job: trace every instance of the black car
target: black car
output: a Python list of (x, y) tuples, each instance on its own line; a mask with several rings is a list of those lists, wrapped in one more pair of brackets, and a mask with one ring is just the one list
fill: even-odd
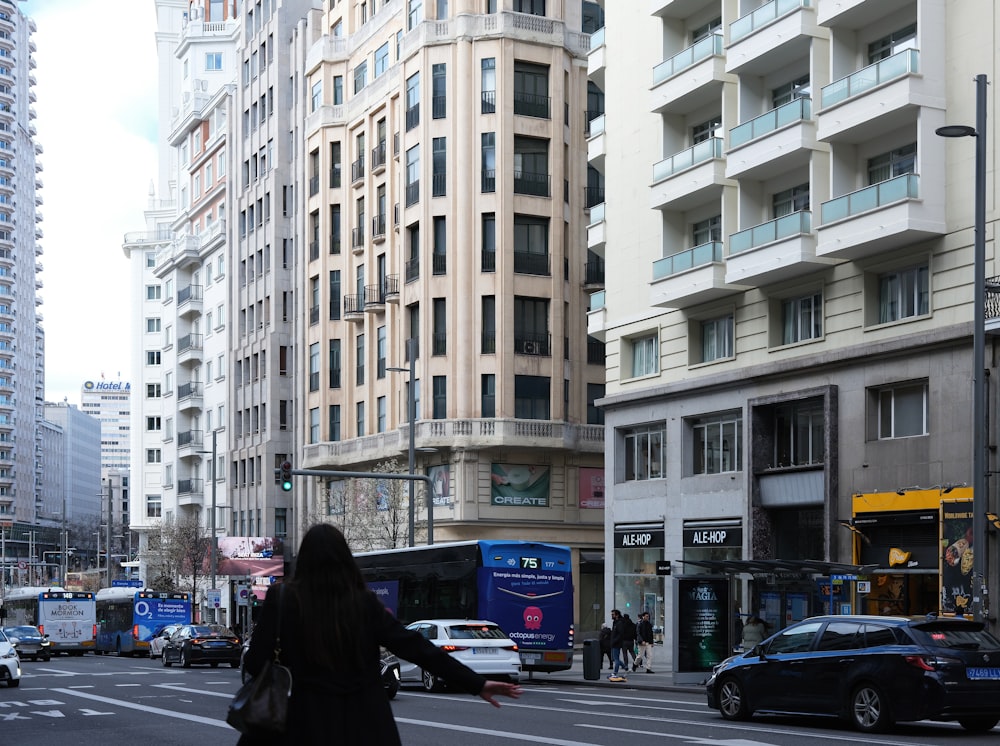
[(2, 628), (4, 633), (17, 650), (19, 658), (24, 659), (29, 658), (36, 660), (49, 661), (52, 655), (50, 642), (48, 634), (42, 634), (36, 626), (22, 625)]
[(240, 666), (242, 648), (239, 638), (226, 626), (213, 624), (194, 624), (180, 626), (166, 642), (162, 649), (161, 658), (164, 667), (170, 667), (174, 662), (186, 668), (195, 663), (208, 663), (215, 667), (222, 663), (229, 663), (231, 667), (236, 668)]
[(895, 722), (925, 720), (956, 721), (969, 731), (986, 732), (1000, 722), (1000, 641), (985, 630), (982, 623), (949, 617), (824, 616), (811, 618), (787, 627), (746, 652), (719, 663), (707, 683), (708, 705), (730, 720), (744, 720), (756, 713), (817, 715), (847, 719), (857, 729), (868, 732), (885, 731)]

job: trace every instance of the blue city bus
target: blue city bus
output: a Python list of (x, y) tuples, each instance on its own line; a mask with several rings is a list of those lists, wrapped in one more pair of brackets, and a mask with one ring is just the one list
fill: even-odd
[(567, 546), (523, 541), (498, 541), (480, 540), (355, 554), (368, 585), (405, 624), (419, 620), (439, 618), (482, 619), (496, 622), (518, 646), (524, 671), (550, 672), (570, 669), (573, 659), (574, 609), (571, 552)]
[(99, 654), (114, 653), (120, 656), (148, 655), (150, 640), (160, 627), (167, 624), (190, 624), (192, 620), (191, 594), (184, 592), (161, 592), (123, 587), (117, 587), (98, 590), (96, 601), (97, 627), (95, 652)]

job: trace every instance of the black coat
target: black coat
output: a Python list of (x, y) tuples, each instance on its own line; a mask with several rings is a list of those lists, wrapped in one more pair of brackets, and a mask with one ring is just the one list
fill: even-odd
[(611, 634), (611, 648), (620, 648), (624, 646), (625, 639), (624, 635), (625, 625), (625, 620), (621, 617), (620, 617), (612, 621)]
[(637, 629), (638, 641), (642, 643), (652, 644), (654, 641), (654, 634), (652, 625), (648, 619), (642, 618), (637, 625)]
[[(487, 681), (418, 634), (406, 629), (373, 594), (368, 594), (364, 625), (358, 638), (365, 662), (360, 671), (344, 664), (332, 668), (323, 666), (312, 652), (312, 645), (302, 630), (301, 612), (295, 594), (286, 590), (281, 601), (281, 662), (291, 669), (293, 684), (289, 712), (288, 731), (283, 740), (268, 740), (268, 746), (280, 743), (300, 745), (317, 744), (368, 744), (372, 746), (398, 746), (400, 739), (380, 677), (380, 645), (443, 678), (450, 684), (471, 694), (478, 694)], [(260, 671), (265, 661), (273, 655), (278, 607), (278, 588), (273, 586), (268, 592), (246, 657), (246, 669), (252, 676)], [(256, 742), (243, 735), (238, 743), (247, 746)]]

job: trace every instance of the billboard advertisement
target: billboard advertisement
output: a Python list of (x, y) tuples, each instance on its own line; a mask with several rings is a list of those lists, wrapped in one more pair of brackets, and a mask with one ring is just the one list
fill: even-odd
[(283, 539), (270, 537), (220, 537), (218, 541), (217, 570), (218, 575), (265, 577), (283, 575), (284, 560)]
[(604, 468), (579, 467), (579, 507), (585, 509), (605, 509)]
[(534, 507), (549, 507), (549, 500), (550, 471), (548, 466), (515, 464), (499, 464), (493, 463), (491, 469), (491, 504), (495, 506)]
[(964, 614), (970, 607), (973, 589), (973, 541), (974, 537), (973, 522), (973, 501), (969, 500), (941, 500), (940, 545), (941, 611), (944, 614)]
[(677, 577), (677, 635), (677, 662), (675, 670), (679, 673), (711, 673), (713, 666), (730, 656), (729, 625), (731, 610), (729, 581), (726, 577)]

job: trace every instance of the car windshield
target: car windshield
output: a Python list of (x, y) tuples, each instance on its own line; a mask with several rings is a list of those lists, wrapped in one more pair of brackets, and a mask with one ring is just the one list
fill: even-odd
[(0, 642), (2, 642), (7, 641), (7, 638), (3, 631), (4, 630), (0, 630)]
[(934, 625), (926, 627), (912, 627), (912, 631), (919, 643), (934, 647), (941, 647), (962, 650), (1000, 650), (1000, 641), (990, 633), (982, 629), (968, 628), (963, 624), (953, 625)]
[(209, 626), (192, 626), (190, 629), (192, 636), (210, 636), (216, 632)]
[(492, 625), (456, 625), (449, 627), (449, 637), (453, 639), (506, 639), (506, 635), (498, 626)]
[(30, 626), (19, 626), (17, 627), (9, 627), (4, 629), (4, 631), (7, 635), (16, 637), (21, 636), (41, 636), (37, 628)]

